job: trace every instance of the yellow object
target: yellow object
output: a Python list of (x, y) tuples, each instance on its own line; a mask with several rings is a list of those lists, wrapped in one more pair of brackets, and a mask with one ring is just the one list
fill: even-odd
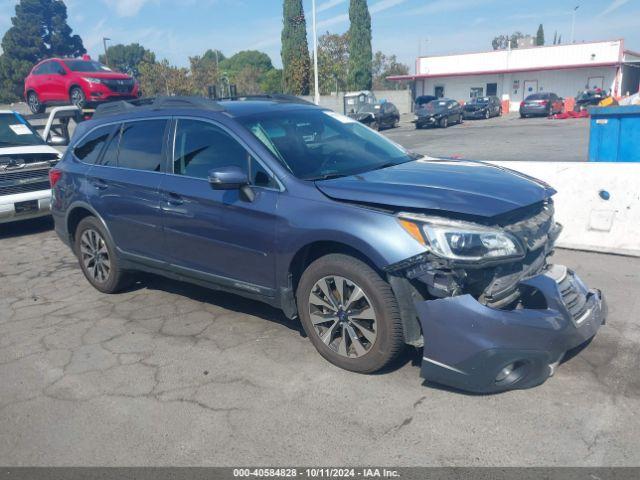
[(598, 106), (602, 107), (606, 107), (611, 106), (617, 104), (617, 103), (613, 97), (606, 97), (599, 102)]
[(399, 222), (404, 229), (417, 241), (423, 245), (426, 246), (425, 240), (420, 230), (420, 227), (414, 223), (400, 218)]

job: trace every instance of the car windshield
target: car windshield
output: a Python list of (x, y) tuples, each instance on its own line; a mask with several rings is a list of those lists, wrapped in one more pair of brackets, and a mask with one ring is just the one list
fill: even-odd
[(417, 159), (419, 155), (411, 153), (365, 126), (347, 117), (331, 111), (308, 109), (310, 110), (273, 112), (238, 119), (254, 136), (264, 144), (281, 163), (297, 177), (304, 180), (319, 180), (356, 174), (400, 164)]
[(472, 100), (468, 103), (475, 104), (488, 104), (489, 102), (489, 98), (487, 97), (478, 97), (471, 99)]
[(23, 146), (44, 145), (44, 141), (22, 117), (16, 113), (0, 113), (0, 148), (5, 147)]
[(100, 63), (95, 61), (79, 60), (67, 60), (63, 63), (71, 70), (75, 72), (107, 72), (111, 71), (108, 67)]
[(374, 113), (380, 110), (381, 106), (378, 104), (364, 104), (358, 109), (358, 113)]

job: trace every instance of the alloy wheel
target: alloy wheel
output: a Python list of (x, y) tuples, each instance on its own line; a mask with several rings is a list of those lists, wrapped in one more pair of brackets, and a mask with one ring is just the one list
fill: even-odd
[(367, 354), (375, 343), (377, 336), (377, 317), (371, 302), (362, 289), (355, 282), (340, 276), (333, 275), (324, 277), (315, 283), (311, 291), (308, 303), (310, 318), (314, 328), (315, 332), (325, 345), (340, 355), (349, 358), (358, 358)]
[(71, 92), (71, 103), (75, 106), (81, 109), (84, 105), (85, 99), (84, 95), (80, 89), (74, 88)]
[(105, 242), (100, 233), (92, 229), (87, 229), (82, 233), (80, 241), (80, 253), (82, 262), (88, 275), (96, 282), (103, 283), (108, 280), (111, 270), (111, 263), (109, 253)]
[(38, 98), (36, 94), (34, 93), (30, 93), (28, 97), (28, 103), (31, 110), (35, 113), (40, 109), (40, 103)]

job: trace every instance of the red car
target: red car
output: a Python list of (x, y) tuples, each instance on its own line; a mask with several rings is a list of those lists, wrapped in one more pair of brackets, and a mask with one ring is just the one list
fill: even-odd
[(107, 67), (85, 55), (82, 59), (60, 58), (55, 58), (44, 60), (35, 66), (25, 80), (24, 97), (33, 113), (42, 113), (48, 105), (57, 105), (72, 104), (82, 108), (94, 104), (113, 100), (137, 98), (139, 94), (139, 85), (135, 79), (125, 74), (112, 71)]

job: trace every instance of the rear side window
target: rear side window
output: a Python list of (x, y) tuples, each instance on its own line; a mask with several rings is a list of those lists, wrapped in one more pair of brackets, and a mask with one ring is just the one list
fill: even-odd
[(167, 120), (145, 120), (123, 124), (121, 136), (119, 144), (118, 167), (150, 171), (160, 172), (162, 168), (163, 156), (162, 157), (164, 136)]
[(88, 134), (74, 149), (74, 154), (76, 158), (85, 163), (90, 164), (94, 164), (98, 161), (101, 151), (102, 151), (115, 127), (112, 125), (97, 128)]

